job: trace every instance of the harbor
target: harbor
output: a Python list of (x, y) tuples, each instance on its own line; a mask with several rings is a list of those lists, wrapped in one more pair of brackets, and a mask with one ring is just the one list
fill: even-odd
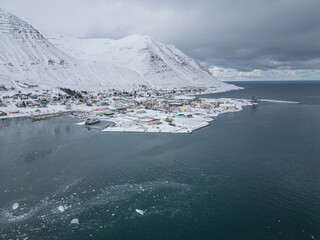
[(102, 131), (107, 132), (143, 132), (166, 133), (191, 133), (200, 128), (210, 125), (218, 115), (225, 113), (241, 111), (243, 107), (257, 105), (258, 103), (257, 99), (210, 98), (204, 98), (193, 94), (200, 90), (161, 90), (147, 89), (129, 92), (125, 91), (87, 92), (82, 92), (62, 90), (59, 92), (36, 90), (26, 94), (11, 92), (2, 92), (1, 101), (2, 105), (0, 109), (4, 114), (1, 118), (24, 117), (29, 117), (34, 120), (40, 120), (65, 114), (70, 117), (82, 120), (78, 125), (90, 126), (98, 123), (102, 124), (108, 122)]

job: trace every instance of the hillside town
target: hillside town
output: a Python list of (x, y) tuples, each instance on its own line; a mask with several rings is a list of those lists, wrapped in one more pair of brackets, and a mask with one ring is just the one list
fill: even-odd
[(217, 99), (200, 97), (204, 89), (162, 90), (149, 89), (145, 87), (138, 90), (129, 91), (109, 90), (99, 92), (77, 91), (62, 88), (57, 90), (43, 90), (36, 86), (30, 85), (24, 91), (12, 89), (7, 89), (1, 85), (0, 98), (0, 118), (28, 117), (34, 120), (39, 120), (64, 114), (69, 117), (78, 118), (82, 120), (78, 125), (89, 125), (98, 124), (103, 126), (103, 131), (124, 132), (157, 132), (190, 133), (195, 130), (209, 125), (221, 113), (241, 111), (244, 106), (249, 106), (257, 103), (253, 100), (223, 98)]

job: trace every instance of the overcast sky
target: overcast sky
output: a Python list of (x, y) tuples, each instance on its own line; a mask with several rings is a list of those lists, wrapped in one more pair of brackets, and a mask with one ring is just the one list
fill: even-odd
[(185, 0), (0, 0), (0, 7), (14, 14), (28, 22), (40, 31), (59, 33), (82, 38), (103, 37), (118, 39), (133, 34), (141, 34), (150, 36), (165, 43), (172, 43), (183, 51), (207, 65), (215, 75), (228, 80), (261, 79), (320, 79), (320, 0)]

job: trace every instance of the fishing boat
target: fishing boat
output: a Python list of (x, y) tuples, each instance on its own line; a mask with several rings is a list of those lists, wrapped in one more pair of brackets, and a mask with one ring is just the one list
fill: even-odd
[(258, 101), (256, 97), (254, 96), (253, 96), (250, 101), (253, 105), (258, 105)]
[(100, 122), (100, 120), (96, 118), (92, 119), (88, 119), (85, 123), (85, 125), (91, 125), (96, 124)]
[(52, 117), (58, 116), (61, 114), (58, 112), (54, 113), (50, 113), (42, 114), (33, 114), (29, 116), (32, 120), (39, 120)]

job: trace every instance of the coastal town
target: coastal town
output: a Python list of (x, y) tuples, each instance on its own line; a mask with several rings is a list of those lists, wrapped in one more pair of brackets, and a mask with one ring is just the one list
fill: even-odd
[(0, 118), (28, 117), (35, 121), (62, 115), (80, 119), (78, 125), (90, 126), (98, 123), (102, 128), (104, 132), (145, 132), (190, 133), (197, 129), (210, 125), (218, 115), (223, 113), (241, 111), (244, 106), (251, 106), (257, 104), (256, 99), (205, 98), (201, 94), (206, 90), (199, 88), (195, 89), (163, 90), (150, 89), (146, 87), (141, 87), (137, 90), (128, 91), (110, 90), (96, 92), (82, 91), (77, 91), (65, 88), (50, 90), (44, 90), (35, 85), (29, 85), (23, 90), (8, 89), (0, 85)]

